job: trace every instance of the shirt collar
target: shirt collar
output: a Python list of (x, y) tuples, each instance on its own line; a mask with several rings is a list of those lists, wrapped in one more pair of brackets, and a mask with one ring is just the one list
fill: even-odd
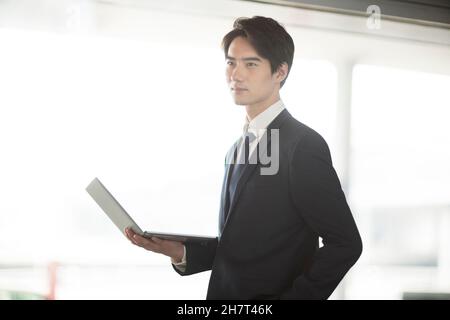
[(280, 99), (258, 115), (250, 121), (248, 119), (246, 115), (244, 129), (244, 135), (248, 131), (254, 133), (258, 137), (268, 126), (285, 108), (283, 101)]

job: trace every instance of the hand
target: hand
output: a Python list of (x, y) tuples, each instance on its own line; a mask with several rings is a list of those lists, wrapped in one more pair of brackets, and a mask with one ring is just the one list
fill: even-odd
[(153, 237), (150, 239), (143, 237), (136, 233), (130, 228), (126, 228), (125, 233), (128, 239), (135, 245), (144, 248), (144, 249), (165, 255), (171, 258), (176, 262), (181, 262), (184, 254), (184, 244), (181, 242), (168, 240), (164, 240), (159, 238)]

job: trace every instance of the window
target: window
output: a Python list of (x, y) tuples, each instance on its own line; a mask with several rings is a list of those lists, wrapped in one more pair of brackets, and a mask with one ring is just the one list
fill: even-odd
[(352, 166), (350, 195), (358, 218), (365, 246), (362, 263), (358, 265), (356, 273), (347, 289), (350, 297), (385, 298), (401, 298), (404, 290), (439, 290), (448, 277), (448, 239), (442, 225), (447, 225), (450, 215), (448, 182), (450, 178), (449, 162), (450, 164), (450, 132), (448, 128), (450, 97), (448, 90), (450, 83), (449, 76), (367, 65), (357, 65), (353, 72), (352, 139), (351, 160)]

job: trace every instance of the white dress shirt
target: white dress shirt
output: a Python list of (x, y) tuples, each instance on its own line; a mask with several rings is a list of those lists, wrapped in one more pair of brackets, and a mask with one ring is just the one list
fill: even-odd
[[(275, 103), (259, 114), (253, 119), (250, 122), (247, 115), (245, 119), (245, 124), (243, 128), (243, 137), (248, 132), (252, 133), (256, 138), (250, 143), (249, 148), (249, 154), (251, 155), (255, 150), (257, 146), (265, 132), (269, 124), (285, 109), (283, 101), (280, 99)], [(241, 143), (238, 149), (240, 151), (237, 157), (236, 164), (245, 163), (242, 159), (242, 153), (244, 149), (241, 145), (245, 139), (242, 139)]]
[[(258, 143), (261, 139), (265, 132), (268, 126), (285, 108), (283, 101), (281, 99), (259, 114), (253, 119), (250, 122), (247, 115), (245, 119), (245, 124), (243, 130), (243, 136), (248, 132), (255, 134), (256, 139), (250, 143), (249, 154), (252, 154), (256, 148)], [(186, 248), (184, 245), (184, 254), (181, 262), (175, 262), (172, 258), (171, 260), (172, 264), (178, 269), (182, 272), (184, 272), (186, 268), (187, 263), (186, 258)], [(244, 163), (239, 160), (242, 156), (241, 152), (238, 156), (236, 163)], [(242, 148), (237, 149), (242, 151)]]
[(184, 253), (181, 262), (176, 262), (172, 257), (171, 261), (174, 266), (182, 272), (184, 272), (186, 268), (186, 248), (183, 244)]

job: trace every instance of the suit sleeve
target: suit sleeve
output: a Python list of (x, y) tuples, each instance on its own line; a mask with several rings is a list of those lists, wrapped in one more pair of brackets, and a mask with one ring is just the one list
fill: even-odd
[(211, 268), (215, 257), (218, 241), (218, 239), (216, 238), (212, 240), (199, 243), (185, 243), (186, 253), (186, 268), (184, 272), (172, 265), (176, 272), (183, 276), (197, 273), (213, 269)]
[(362, 243), (361, 238), (343, 192), (337, 175), (333, 167), (329, 149), (325, 141), (319, 134), (312, 132), (302, 137), (298, 142), (292, 154), (289, 169), (290, 195), (295, 206), (301, 216), (312, 231), (322, 238), (323, 246), (317, 250), (309, 268), (304, 274), (296, 279), (288, 290), (281, 295), (280, 299), (327, 299), (332, 293), (347, 272), (359, 258), (362, 252)]

